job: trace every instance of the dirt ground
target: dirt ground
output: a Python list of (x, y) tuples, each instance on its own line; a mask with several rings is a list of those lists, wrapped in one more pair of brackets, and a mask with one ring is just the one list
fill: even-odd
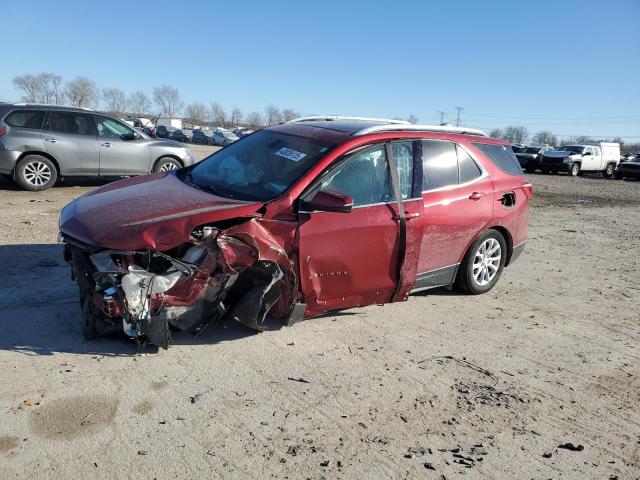
[(180, 333), (171, 348), (139, 355), (135, 345), (122, 339), (82, 340), (77, 292), (56, 243), (59, 208), (100, 182), (73, 182), (35, 195), (0, 184), (0, 478), (130, 478), (134, 479), (203, 478), (434, 478), (631, 479), (640, 476), (640, 268), (640, 182), (615, 181), (598, 178), (530, 175), (535, 190), (528, 247), (523, 257), (506, 271), (495, 289), (483, 296), (462, 296), (442, 289), (414, 295), (406, 303), (360, 308), (260, 334), (233, 323), (212, 326), (196, 339)]

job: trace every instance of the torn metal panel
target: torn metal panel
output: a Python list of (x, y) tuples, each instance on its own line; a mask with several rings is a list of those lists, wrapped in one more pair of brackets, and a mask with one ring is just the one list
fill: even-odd
[(173, 249), (160, 252), (151, 250), (141, 251), (95, 250), (82, 246), (67, 244), (70, 251), (66, 256), (86, 292), (93, 292), (94, 322), (121, 323), (121, 330), (130, 336), (143, 337), (149, 342), (165, 347), (171, 343), (171, 328), (198, 334), (210, 322), (224, 317), (234, 319), (256, 330), (263, 330), (267, 316), (284, 319), (289, 324), (299, 320), (300, 307), (294, 308), (299, 296), (295, 263), (287, 252), (293, 249), (295, 234), (295, 223), (252, 219), (241, 223), (235, 222), (226, 229), (205, 225), (194, 230), (189, 241)]

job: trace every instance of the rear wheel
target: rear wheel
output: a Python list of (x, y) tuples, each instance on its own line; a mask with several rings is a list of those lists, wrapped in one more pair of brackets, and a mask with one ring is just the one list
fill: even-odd
[(467, 252), (456, 277), (455, 286), (468, 294), (477, 295), (491, 290), (501, 275), (506, 259), (507, 249), (505, 240), (501, 233), (495, 230), (488, 230), (475, 241)]
[(580, 173), (580, 164), (576, 163), (571, 164), (571, 168), (569, 174), (572, 176), (578, 176)]
[(603, 172), (603, 176), (606, 178), (610, 178), (613, 176), (615, 169), (615, 165), (613, 164), (608, 164), (606, 168)]
[(39, 191), (47, 189), (53, 186), (57, 179), (57, 171), (55, 165), (48, 159), (40, 155), (27, 155), (17, 163), (15, 175), (16, 181), (23, 189), (30, 191)]
[(178, 161), (170, 157), (162, 157), (155, 163), (153, 171), (156, 172), (165, 172), (169, 171), (176, 170), (182, 167)]

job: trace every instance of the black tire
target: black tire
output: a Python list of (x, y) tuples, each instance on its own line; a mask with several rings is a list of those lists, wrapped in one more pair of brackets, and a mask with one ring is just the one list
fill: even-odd
[(178, 169), (183, 167), (176, 159), (169, 157), (160, 157), (156, 162), (153, 169), (153, 172), (169, 171)]
[(621, 171), (617, 170), (616, 170), (614, 174), (615, 178), (619, 180), (622, 180), (624, 175), (623, 174)]
[(578, 176), (580, 173), (580, 164), (578, 163), (573, 163), (571, 166), (569, 173), (570, 176)]
[[(456, 289), (471, 295), (476, 295), (485, 293), (492, 289), (498, 280), (504, 268), (507, 252), (507, 247), (506, 242), (502, 234), (495, 230), (488, 230), (478, 237), (471, 246), (467, 252), (459, 268), (454, 285)], [(498, 263), (497, 270), (492, 278), (484, 284), (479, 283), (474, 272), (474, 266), (476, 259), (480, 254), (479, 249), (488, 242), (494, 243), (491, 240), (497, 241), (499, 245), (499, 251), (500, 257)]]
[(15, 177), (16, 181), (21, 188), (30, 191), (40, 191), (45, 190), (53, 186), (56, 182), (58, 176), (56, 167), (47, 157), (35, 154), (25, 156), (19, 161), (15, 168)]
[(616, 168), (615, 164), (608, 164), (604, 171), (602, 172), (604, 178), (610, 178), (614, 175), (615, 169)]
[(550, 172), (550, 170), (545, 168), (541, 168), (541, 173), (544, 174), (549, 174)]
[(99, 336), (96, 325), (96, 320), (95, 316), (94, 307), (91, 300), (91, 296), (88, 294), (80, 298), (82, 312), (83, 330), (83, 337), (88, 340), (96, 339)]

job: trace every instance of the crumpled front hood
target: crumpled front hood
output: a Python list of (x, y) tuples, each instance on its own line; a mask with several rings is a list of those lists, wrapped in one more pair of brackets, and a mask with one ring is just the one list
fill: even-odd
[(262, 203), (241, 201), (219, 197), (197, 189), (179, 180), (174, 173), (164, 172), (150, 175), (122, 180), (96, 189), (71, 202), (62, 210), (60, 218), (60, 232), (89, 245), (120, 250), (137, 250), (149, 248), (164, 251), (188, 241), (194, 228), (200, 225), (238, 217), (256, 217)]

